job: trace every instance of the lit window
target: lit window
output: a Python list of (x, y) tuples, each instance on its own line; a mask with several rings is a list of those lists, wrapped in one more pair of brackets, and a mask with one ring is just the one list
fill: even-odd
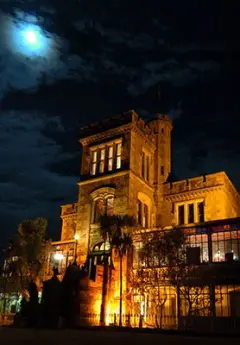
[(93, 220), (92, 218), (93, 223), (97, 223), (100, 221), (100, 217), (103, 215), (107, 214), (108, 215), (113, 215), (113, 211), (114, 197), (112, 196), (106, 199), (104, 198), (100, 198), (94, 201)]
[(105, 211), (105, 202), (104, 202), (105, 200), (101, 198), (100, 198), (94, 201), (94, 209), (93, 222), (96, 223), (94, 222), (99, 222), (101, 214), (102, 215), (104, 215)]
[(145, 203), (143, 206), (143, 213), (142, 226), (146, 228), (148, 227), (148, 207)]
[(113, 205), (114, 199), (113, 197), (109, 197), (106, 201), (106, 209), (107, 215), (111, 215), (109, 216), (113, 215)]
[(113, 146), (110, 146), (108, 149), (108, 171), (112, 171), (113, 167)]
[(118, 143), (116, 146), (116, 169), (120, 169), (121, 167), (121, 143)]
[(105, 149), (101, 149), (100, 154), (100, 164), (99, 169), (100, 173), (103, 173), (104, 172), (105, 160)]
[(141, 174), (142, 172), (142, 177), (145, 178), (145, 154), (143, 151), (142, 156), (142, 171)]
[(92, 158), (91, 171), (91, 175), (95, 175), (96, 174), (97, 160), (97, 151), (93, 151), (92, 154)]

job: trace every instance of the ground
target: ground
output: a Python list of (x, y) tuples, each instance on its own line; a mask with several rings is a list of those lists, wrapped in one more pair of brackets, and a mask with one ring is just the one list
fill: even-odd
[[(131, 345), (135, 344), (142, 345), (148, 344), (155, 345), (179, 345), (180, 342), (186, 345), (202, 345), (204, 342), (204, 345), (226, 345), (228, 339), (223, 337), (219, 338), (208, 338), (176, 335), (141, 333), (136, 331), (127, 332), (127, 331), (116, 332), (112, 331), (84, 330), (61, 330), (57, 331), (35, 330), (5, 328), (1, 327), (0, 330), (0, 343), (3, 345), (28, 345), (32, 344), (37, 345), (77, 345), (81, 344), (88, 345), (96, 343), (107, 345)], [(236, 342), (237, 339), (230, 339), (230, 342)]]

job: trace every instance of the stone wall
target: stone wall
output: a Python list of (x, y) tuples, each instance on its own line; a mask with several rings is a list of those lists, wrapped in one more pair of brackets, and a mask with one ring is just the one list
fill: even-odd
[(76, 230), (80, 237), (78, 243), (78, 247), (79, 263), (82, 264), (85, 262), (89, 249), (96, 243), (102, 241), (101, 237), (97, 235), (98, 227), (96, 226), (91, 227), (91, 217), (93, 204), (93, 200), (90, 194), (95, 191), (97, 194), (97, 189), (101, 189), (101, 193), (103, 191), (104, 187), (108, 188), (109, 186), (115, 190), (114, 209), (114, 213), (121, 215), (127, 214), (128, 208), (128, 196), (129, 174), (122, 172), (112, 174), (112, 175), (104, 179), (100, 178), (93, 179), (87, 183), (80, 184), (79, 187), (78, 218), (77, 219), (77, 230)]

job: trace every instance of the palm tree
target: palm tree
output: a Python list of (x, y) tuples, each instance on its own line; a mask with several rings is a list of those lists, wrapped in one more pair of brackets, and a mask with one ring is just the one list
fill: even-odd
[(120, 267), (120, 290), (119, 319), (119, 325), (121, 328), (122, 324), (122, 290), (123, 270), (122, 266), (123, 262), (123, 256), (125, 256), (130, 248), (132, 247), (132, 238), (130, 234), (120, 231), (122, 232), (113, 237), (113, 240), (112, 245), (116, 252), (119, 257)]
[[(132, 245), (131, 228), (135, 226), (136, 223), (134, 218), (126, 215), (125, 216), (113, 215), (103, 215), (100, 219), (100, 229), (102, 237), (104, 241), (104, 247), (105, 249), (107, 239), (109, 241), (110, 247), (110, 260), (112, 265), (112, 253), (114, 248), (119, 257), (120, 265), (120, 300), (119, 311), (120, 317), (119, 322), (119, 326), (122, 326), (122, 270), (123, 256), (126, 255), (128, 250)], [(104, 248), (104, 262), (103, 285), (102, 293), (101, 316), (101, 325), (105, 325), (105, 319), (107, 295), (108, 275), (108, 265), (106, 253)]]

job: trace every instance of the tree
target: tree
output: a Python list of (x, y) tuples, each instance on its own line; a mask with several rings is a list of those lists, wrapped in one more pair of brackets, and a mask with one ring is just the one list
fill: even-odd
[(168, 297), (166, 289), (170, 287), (174, 289), (177, 297), (178, 320), (180, 315), (180, 310), (184, 308), (188, 320), (193, 315), (211, 315), (212, 305), (217, 301), (212, 297), (211, 280), (211, 273), (206, 270), (206, 265), (199, 265), (188, 263), (188, 246), (186, 237), (181, 229), (175, 228), (174, 229), (160, 232), (145, 233), (141, 235), (143, 245), (139, 254), (142, 262), (142, 266), (134, 271), (133, 288), (137, 290), (139, 294), (147, 294), (150, 298), (153, 311), (156, 315), (155, 320), (155, 327), (162, 327), (162, 316), (165, 303)]
[[(100, 232), (105, 244), (108, 239), (110, 246), (110, 261), (112, 267), (112, 253), (114, 249), (119, 257), (120, 265), (120, 289), (119, 320), (119, 326), (122, 326), (122, 277), (123, 271), (122, 273), (123, 256), (127, 254), (128, 249), (130, 249), (132, 245), (132, 229), (135, 227), (136, 223), (134, 218), (126, 215), (124, 216), (114, 215), (110, 216), (108, 215), (104, 215), (100, 217)], [(108, 264), (104, 249), (104, 262), (103, 285), (102, 295), (101, 316), (101, 324), (105, 325), (106, 299), (107, 295), (108, 273)]]
[(5, 275), (8, 279), (7, 290), (19, 292), (27, 288), (29, 281), (35, 280), (43, 266), (50, 246), (50, 241), (46, 238), (47, 220), (43, 218), (35, 218), (37, 219), (23, 221), (18, 227), (18, 232), (9, 242), (9, 244), (5, 251)]

